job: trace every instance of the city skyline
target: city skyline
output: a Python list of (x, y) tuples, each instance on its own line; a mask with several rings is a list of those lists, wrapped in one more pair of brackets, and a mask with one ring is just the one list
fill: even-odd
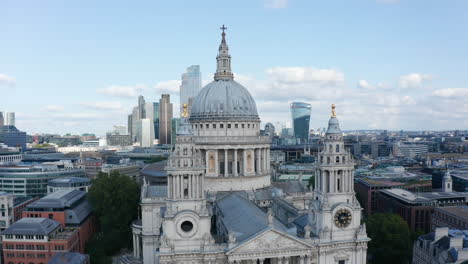
[[(92, 132), (102, 136), (116, 124), (126, 124), (134, 102), (141, 93), (150, 102), (156, 102), (164, 92), (170, 94), (173, 102), (179, 102), (180, 75), (191, 65), (200, 65), (204, 85), (213, 79), (216, 42), (220, 25), (226, 23), (227, 37), (233, 57), (232, 66), (236, 80), (245, 86), (257, 99), (258, 111), (263, 124), (290, 121), (289, 105), (293, 100), (312, 104), (311, 128), (324, 127), (329, 116), (329, 105), (335, 102), (340, 120), (347, 129), (430, 130), (466, 129), (468, 111), (464, 97), (468, 96), (467, 77), (462, 74), (467, 65), (466, 54), (467, 36), (459, 33), (468, 20), (463, 14), (468, 6), (467, 1), (453, 1), (449, 4), (436, 1), (352, 1), (346, 3), (326, 2), (282, 1), (244, 1), (214, 8), (211, 1), (180, 9), (182, 2), (132, 5), (83, 2), (79, 4), (66, 4), (53, 1), (42, 4), (31, 2), (27, 5), (15, 3), (0, 3), (6, 14), (0, 21), (0, 25), (6, 29), (4, 37), (10, 41), (0, 43), (0, 91), (2, 95), (0, 111), (16, 112), (16, 125), (22, 132), (75, 133)], [(178, 116), (179, 105), (174, 103), (174, 116)], [(176, 17), (167, 21), (168, 13)], [(210, 13), (210, 19), (205, 18), (204, 12)], [(336, 12), (336, 16), (329, 16), (329, 12)], [(351, 15), (366, 10), (359, 16)], [(34, 42), (34, 49), (27, 48)]]

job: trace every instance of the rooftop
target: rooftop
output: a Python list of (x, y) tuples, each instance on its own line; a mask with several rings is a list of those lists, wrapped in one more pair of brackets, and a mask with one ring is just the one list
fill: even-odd
[(34, 202), (27, 206), (28, 209), (41, 208), (65, 208), (70, 207), (76, 202), (83, 198), (87, 193), (79, 190), (71, 189), (66, 190), (60, 190), (52, 193)]
[(48, 235), (60, 226), (60, 223), (51, 219), (47, 218), (22, 218), (16, 222), (8, 228), (1, 233), (3, 235), (7, 234), (11, 234), (16, 235), (16, 234), (23, 235)]
[(459, 217), (463, 219), (467, 219), (465, 220), (468, 221), (468, 206), (451, 206), (447, 207), (441, 207), (436, 209), (436, 210), (444, 212), (444, 213)]
[(48, 263), (49, 264), (81, 264), (88, 263), (88, 259), (89, 257), (90, 256), (75, 252), (59, 252), (52, 257)]
[(391, 188), (393, 189), (382, 190), (381, 192), (392, 196), (404, 201), (414, 203), (434, 202), (440, 199), (454, 198), (455, 199), (461, 198), (466, 200), (468, 196), (468, 193), (450, 192), (434, 192), (414, 193), (403, 189), (399, 189)]
[(61, 184), (66, 183), (70, 184), (77, 183), (89, 183), (90, 181), (90, 179), (82, 177), (65, 177), (63, 178), (59, 178), (50, 180), (49, 183), (56, 183)]

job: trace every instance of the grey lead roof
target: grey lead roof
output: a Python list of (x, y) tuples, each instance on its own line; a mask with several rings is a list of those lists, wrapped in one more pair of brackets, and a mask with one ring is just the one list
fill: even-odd
[[(216, 201), (217, 208), (220, 210), (221, 214), (219, 214), (218, 218), (222, 223), (228, 232), (236, 237), (236, 241), (240, 243), (245, 240), (267, 228), (268, 226), (267, 214), (250, 201), (234, 193), (231, 193)], [(289, 229), (285, 226), (274, 217), (273, 226), (277, 229), (287, 232)]]
[(52, 257), (48, 263), (49, 264), (83, 264), (88, 263), (88, 255), (86, 255), (76, 252), (61, 252), (57, 253)]
[(339, 124), (339, 122), (337, 118), (335, 117), (331, 117), (328, 124), (328, 128), (326, 132), (326, 134), (342, 134)]
[(27, 206), (28, 210), (30, 208), (64, 208), (71, 207), (74, 203), (83, 198), (86, 194), (86, 192), (78, 190), (73, 189), (73, 190), (68, 189), (66, 190), (60, 190), (52, 193), (34, 202)]
[(60, 223), (54, 220), (47, 218), (22, 218), (13, 224), (8, 228), (1, 233), (3, 235), (48, 235), (60, 226)]

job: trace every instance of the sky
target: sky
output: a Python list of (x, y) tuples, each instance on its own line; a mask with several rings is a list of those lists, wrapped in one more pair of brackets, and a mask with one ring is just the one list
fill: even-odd
[(162, 93), (170, 93), (176, 114), (180, 107), (178, 93), (181, 75), (189, 65), (200, 64), (205, 85), (212, 81), (216, 65), (215, 57), (221, 38), (220, 26), (225, 24), (235, 79), (246, 87), (254, 97), (262, 123), (290, 122), (289, 104), (294, 100), (312, 104), (311, 128), (325, 127), (330, 114), (330, 105), (334, 102), (342, 129), (435, 130), (468, 129), (468, 0), (319, 0), (151, 1), (82, 0), (78, 1), (46, 0), (0, 0), (0, 111), (16, 112), (16, 127), (29, 133), (94, 133), (102, 135), (114, 125), (127, 123), (127, 117), (140, 94), (148, 101), (158, 101)]

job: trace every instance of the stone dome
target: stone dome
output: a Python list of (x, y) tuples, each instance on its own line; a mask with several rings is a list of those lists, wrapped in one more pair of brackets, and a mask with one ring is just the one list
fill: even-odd
[(216, 80), (208, 84), (202, 89), (194, 100), (190, 115), (190, 121), (209, 120), (228, 120), (259, 121), (258, 115), (255, 102), (248, 90), (236, 81), (231, 79), (229, 80)]

